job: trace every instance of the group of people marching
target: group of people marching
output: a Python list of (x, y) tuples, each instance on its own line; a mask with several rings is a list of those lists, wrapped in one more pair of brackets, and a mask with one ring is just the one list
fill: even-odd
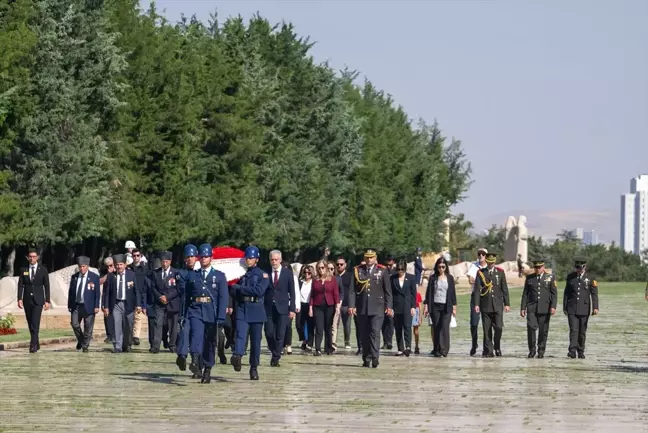
[[(410, 356), (412, 333), (414, 328), (415, 353), (419, 354), (418, 327), (421, 323), (421, 297), (418, 291), (423, 270), (420, 252), (415, 263), (415, 275), (407, 273), (407, 262), (389, 260), (387, 266), (377, 264), (377, 250), (365, 249), (363, 261), (350, 272), (343, 257), (339, 257), (335, 264), (320, 259), (314, 270), (310, 265), (303, 266), (298, 279), (293, 274), (292, 269), (281, 261), (281, 253), (275, 250), (270, 253), (271, 269), (267, 272), (258, 268), (259, 250), (252, 245), (245, 250), (246, 273), (234, 284), (228, 284), (225, 274), (212, 267), (212, 245), (204, 244), (197, 248), (193, 245), (184, 246), (184, 269), (171, 268), (172, 254), (167, 251), (159, 252), (150, 270), (137, 249), (106, 259), (108, 271), (102, 278), (89, 270), (89, 257), (77, 257), (79, 270), (70, 281), (68, 303), (72, 326), (78, 341), (77, 349), (87, 352), (92, 336), (95, 315), (103, 310), (108, 338), (115, 353), (131, 351), (131, 344), (139, 344), (139, 336), (134, 330), (137, 314), (148, 315), (150, 352), (159, 353), (161, 344), (177, 355), (176, 363), (181, 370), (189, 370), (204, 383), (209, 383), (217, 354), (222, 364), (227, 363), (224, 350), (232, 346), (231, 364), (237, 372), (241, 370), (242, 358), (250, 345), (250, 379), (258, 380), (262, 333), (271, 352), (270, 366), (279, 367), (282, 354), (291, 353), (292, 327), (294, 323), (303, 350), (320, 357), (324, 341), (324, 353), (329, 355), (337, 351), (336, 336), (339, 321), (343, 323), (345, 347), (350, 350), (350, 320), (355, 322), (358, 350), (364, 367), (379, 367), (381, 335), (387, 348), (391, 350), (390, 328), (396, 332), (397, 355)], [(477, 261), (471, 265), (467, 275), (473, 287), (471, 299), (471, 356), (476, 354), (479, 320), (483, 326), (483, 357), (500, 356), (504, 313), (511, 309), (505, 272), (495, 265), (497, 255), (480, 248)], [(529, 357), (544, 357), (550, 319), (556, 313), (557, 287), (554, 275), (546, 273), (543, 261), (534, 261), (534, 274), (526, 276), (519, 314), (527, 319)], [(457, 311), (455, 280), (449, 271), (449, 262), (446, 257), (439, 257), (430, 276), (423, 302), (423, 316), (428, 318), (432, 331), (434, 357), (446, 357), (450, 348), (450, 324)], [(597, 281), (585, 270), (586, 262), (580, 259), (575, 262), (575, 271), (567, 276), (563, 307), (570, 326), (569, 357), (584, 358), (586, 332), (589, 315), (598, 313)], [(49, 308), (49, 286), (47, 269), (38, 264), (38, 254), (31, 249), (28, 255), (29, 267), (22, 270), (18, 286), (18, 306), (25, 309), (32, 339), (29, 352), (39, 351), (38, 334), (41, 310)]]

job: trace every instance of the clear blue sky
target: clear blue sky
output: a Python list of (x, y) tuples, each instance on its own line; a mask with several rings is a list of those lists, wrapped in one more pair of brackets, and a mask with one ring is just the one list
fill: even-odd
[(475, 182), (467, 199), (455, 208), (474, 221), (503, 224), (502, 212), (555, 215), (578, 210), (595, 211), (614, 216), (589, 225), (618, 239), (619, 195), (629, 189), (629, 178), (648, 171), (648, 0), (606, 0), (360, 1), (270, 1), (159, 0), (157, 5), (170, 20), (178, 19), (181, 13), (207, 21), (210, 12), (218, 11), (220, 18), (240, 14), (246, 18), (257, 11), (272, 22), (291, 21), (300, 35), (309, 36), (316, 44), (311, 51), (316, 60), (327, 61), (338, 70), (348, 64), (394, 97), (414, 119), (438, 120), (446, 135), (460, 139), (473, 165)]

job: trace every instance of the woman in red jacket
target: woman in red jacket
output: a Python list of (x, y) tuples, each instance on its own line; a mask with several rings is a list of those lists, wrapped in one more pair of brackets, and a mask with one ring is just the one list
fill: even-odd
[(320, 260), (316, 266), (317, 278), (313, 280), (310, 301), (309, 316), (314, 317), (315, 321), (315, 344), (316, 350), (313, 356), (321, 356), (321, 349), (322, 335), (325, 334), (325, 351), (327, 355), (333, 354), (332, 337), (332, 328), (333, 318), (338, 307), (339, 309), (339, 288), (336, 279), (329, 270), (327, 260)]

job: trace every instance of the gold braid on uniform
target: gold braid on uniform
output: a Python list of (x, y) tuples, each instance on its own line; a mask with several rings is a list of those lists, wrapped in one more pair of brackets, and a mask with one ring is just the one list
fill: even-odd
[(365, 280), (360, 280), (358, 272), (358, 267), (355, 267), (354, 270), (355, 277), (359, 284), (360, 284), (361, 288), (357, 293), (362, 293), (370, 284), (370, 279), (368, 278)]
[(485, 296), (491, 292), (493, 287), (493, 283), (491, 282), (487, 282), (484, 275), (482, 271), (481, 270), (477, 272), (482, 282), (484, 287), (486, 287), (486, 291), (484, 292), (480, 291), (480, 294), (482, 297)]

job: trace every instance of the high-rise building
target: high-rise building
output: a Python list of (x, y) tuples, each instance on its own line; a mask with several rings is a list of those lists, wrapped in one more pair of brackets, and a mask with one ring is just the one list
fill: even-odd
[(575, 228), (568, 231), (576, 238), (582, 241), (584, 238), (584, 229), (582, 228)]
[(584, 245), (596, 245), (599, 243), (598, 234), (593, 230), (583, 231), (583, 236), (582, 241)]
[(621, 195), (621, 219), (620, 217), (621, 228), (620, 239), (622, 248), (627, 251), (639, 254), (648, 248), (648, 174), (644, 174), (631, 179), (630, 185), (630, 193)]

